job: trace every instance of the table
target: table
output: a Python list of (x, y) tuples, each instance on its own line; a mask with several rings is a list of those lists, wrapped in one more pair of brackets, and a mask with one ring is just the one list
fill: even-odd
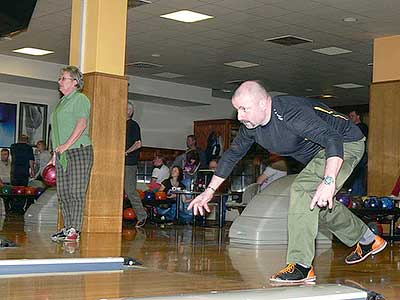
[[(229, 196), (229, 193), (215, 193), (213, 199), (208, 203), (217, 203), (218, 205), (218, 225), (221, 229), (224, 225), (224, 197)], [(174, 191), (173, 193), (177, 195), (176, 200), (177, 207), (176, 220), (179, 220), (179, 209), (183, 201), (181, 201), (182, 197), (182, 195), (188, 195), (192, 196), (192, 195), (196, 196), (201, 194), (203, 192), (188, 191), (182, 190), (184, 191)], [(196, 220), (195, 215), (193, 220), (195, 225), (196, 225), (195, 218)]]

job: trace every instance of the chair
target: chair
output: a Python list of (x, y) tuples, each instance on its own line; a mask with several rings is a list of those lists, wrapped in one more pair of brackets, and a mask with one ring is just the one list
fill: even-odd
[(245, 189), (243, 193), (241, 198), (242, 200), (240, 203), (235, 201), (228, 201), (225, 206), (229, 209), (238, 209), (239, 213), (241, 213), (246, 206), (251, 200), (259, 191), (259, 184), (257, 183), (253, 183), (248, 186)]

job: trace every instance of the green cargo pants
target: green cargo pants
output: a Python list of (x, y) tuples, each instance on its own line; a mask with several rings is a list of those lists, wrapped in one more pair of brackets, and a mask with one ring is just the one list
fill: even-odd
[[(321, 150), (307, 165), (296, 178), (291, 187), (290, 200), (290, 205), (288, 215), (288, 242), (287, 263), (301, 263), (307, 265), (312, 265), (315, 253), (315, 241), (318, 231), (318, 226), (320, 222), (326, 224), (328, 230), (349, 247), (355, 245), (361, 238), (368, 228), (366, 224), (352, 213), (347, 207), (335, 200), (333, 209), (321, 209), (317, 206), (311, 211), (309, 207), (317, 188), (323, 180), (326, 161), (325, 150)], [(341, 168), (336, 180), (336, 192), (342, 187), (344, 183), (363, 156), (365, 145), (364, 139), (354, 142), (344, 143), (344, 160)]]

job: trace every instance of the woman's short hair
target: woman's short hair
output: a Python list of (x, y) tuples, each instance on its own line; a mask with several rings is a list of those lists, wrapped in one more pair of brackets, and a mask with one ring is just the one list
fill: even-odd
[(76, 80), (77, 84), (76, 83), (76, 88), (80, 91), (83, 89), (84, 83), (83, 75), (79, 68), (69, 65), (71, 66), (69, 66), (62, 68), (60, 73), (68, 72), (70, 75), (72, 79)]

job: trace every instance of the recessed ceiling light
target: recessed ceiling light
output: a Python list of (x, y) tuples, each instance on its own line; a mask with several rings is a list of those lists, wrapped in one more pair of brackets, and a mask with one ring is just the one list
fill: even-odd
[(157, 53), (155, 53), (150, 56), (154, 57), (160, 57), (161, 55)]
[(239, 85), (246, 81), (245, 79), (238, 79), (236, 80), (232, 80), (224, 82), (226, 84)]
[(372, 62), (367, 64), (369, 65), (367, 66), (371, 66), (369, 67), (373, 66), (373, 63)]
[(184, 77), (184, 75), (173, 73), (167, 72), (164, 72), (160, 73), (153, 74), (151, 75), (155, 76), (171, 79), (175, 78)]
[(258, 66), (260, 65), (256, 63), (253, 63), (245, 61), (233, 61), (235, 62), (224, 63), (224, 65), (240, 68), (246, 68)]
[(308, 88), (307, 87), (306, 91), (310, 92), (314, 90), (312, 88)]
[(55, 52), (53, 51), (46, 50), (42, 49), (34, 48), (25, 47), (27, 48), (23, 48), (12, 50), (13, 52), (25, 54), (39, 56), (50, 54)]
[(191, 23), (208, 19), (213, 18), (215, 17), (187, 10), (182, 10), (176, 12), (163, 15), (159, 17), (170, 19), (187, 23)]
[(265, 39), (263, 40), (266, 41), (276, 43), (281, 45), (290, 46), (305, 43), (313, 42), (314, 41), (306, 38), (289, 35), (284, 35), (286, 36), (282, 36)]
[(356, 22), (359, 20), (357, 18), (353, 17), (347, 17), (343, 18), (343, 21), (346, 22)]
[(313, 49), (312, 51), (327, 55), (336, 55), (348, 53), (351, 53), (352, 51), (345, 49), (337, 47), (326, 47), (328, 48)]
[(324, 94), (320, 96), (324, 99), (329, 99), (334, 98), (334, 96), (329, 94)]
[(284, 92), (274, 91), (270, 91), (272, 92), (268, 92), (269, 95), (273, 97), (274, 96), (288, 95), (288, 93)]
[(346, 89), (350, 89), (363, 87), (365, 86), (357, 84), (351, 83), (343, 83), (345, 84), (341, 84), (333, 85), (336, 87)]

